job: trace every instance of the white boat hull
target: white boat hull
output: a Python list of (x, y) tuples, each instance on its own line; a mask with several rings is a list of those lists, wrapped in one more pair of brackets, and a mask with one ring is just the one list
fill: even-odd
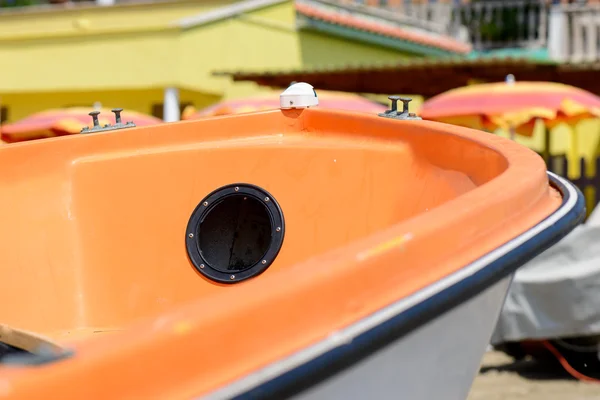
[(487, 347), (513, 276), (503, 279), (466, 302), (399, 339), (377, 352), (337, 374), (333, 377), (300, 393), (292, 398), (300, 400), (333, 399), (395, 399), (428, 400), (436, 399), (453, 400), (462, 400), (466, 399)]

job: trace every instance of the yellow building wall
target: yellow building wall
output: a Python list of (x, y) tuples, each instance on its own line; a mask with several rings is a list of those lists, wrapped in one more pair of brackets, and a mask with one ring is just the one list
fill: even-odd
[(247, 16), (231, 19), (225, 22), (189, 31), (182, 38), (180, 44), (181, 48), (191, 49), (203, 42), (204, 57), (199, 51), (180, 52), (179, 72), (183, 82), (193, 82), (192, 86), (199, 86), (202, 79), (202, 89), (215, 93), (222, 93), (224, 98), (240, 97), (256, 93), (261, 90), (256, 84), (247, 82), (233, 82), (227, 77), (214, 77), (210, 75), (214, 70), (277, 71), (299, 69), (329, 65), (344, 66), (364, 63), (395, 62), (412, 56), (395, 50), (338, 38), (314, 32), (295, 30), (295, 13), (293, 2), (287, 2), (283, 4), (254, 12)]
[(117, 106), (148, 113), (153, 104), (162, 102), (162, 90), (169, 85), (181, 88), (181, 102), (193, 102), (198, 109), (219, 100), (249, 95), (267, 91), (253, 83), (233, 82), (227, 77), (212, 76), (214, 70), (287, 70), (326, 65), (339, 66), (362, 63), (393, 62), (411, 56), (395, 50), (333, 37), (318, 33), (295, 30), (295, 5), (289, 1), (231, 18), (184, 30), (172, 26), (178, 18), (195, 15), (213, 8), (227, 5), (233, 1), (198, 1), (176, 1), (167, 6), (122, 6), (75, 10), (52, 13), (31, 13), (0, 16), (0, 58), (3, 62), (3, 75), (11, 79), (0, 80), (0, 102), (9, 108), (9, 122), (45, 108), (100, 102), (108, 107)]
[(4, 8), (0, 16), (0, 40), (8, 38), (67, 35), (72, 36), (82, 34), (93, 34), (105, 32), (141, 31), (152, 29), (164, 29), (173, 21), (183, 18), (196, 15), (234, 3), (239, 0), (179, 0), (175, 1), (152, 2), (122, 3), (110, 7), (84, 6), (79, 4), (71, 8), (59, 7), (54, 10), (38, 9), (31, 7), (24, 11), (13, 11)]
[[(99, 102), (103, 107), (110, 108), (122, 107), (126, 110), (133, 110), (151, 115), (154, 105), (161, 105), (163, 101), (163, 89), (146, 89), (141, 90), (107, 91), (58, 92), (5, 94), (0, 97), (0, 106), (7, 106), (8, 111), (7, 120), (14, 121), (25, 117), (39, 111), (47, 109), (74, 106), (90, 107), (91, 112), (94, 102)], [(180, 100), (181, 104), (192, 103), (197, 108), (206, 107), (218, 101), (220, 97), (187, 90), (180, 90)]]

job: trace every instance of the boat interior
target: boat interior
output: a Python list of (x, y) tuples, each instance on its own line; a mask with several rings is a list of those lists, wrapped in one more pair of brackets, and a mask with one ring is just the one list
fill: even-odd
[[(535, 153), (493, 135), (427, 121), (400, 121), (380, 116), (318, 109), (278, 110), (18, 143), (0, 148), (0, 323), (40, 335), (55, 343), (76, 348), (97, 337), (96, 346), (105, 346), (103, 337), (113, 336), (133, 350), (152, 332), (162, 339), (157, 321), (189, 321), (177, 329), (187, 332), (212, 332), (211, 339), (198, 341), (204, 362), (224, 365), (210, 372), (220, 379), (252, 370), (259, 349), (262, 363), (289, 353), (409, 295), (455, 271), (538, 222), (561, 204), (561, 195), (548, 185), (544, 163)], [(219, 346), (230, 342), (232, 351), (206, 355), (211, 346)]]

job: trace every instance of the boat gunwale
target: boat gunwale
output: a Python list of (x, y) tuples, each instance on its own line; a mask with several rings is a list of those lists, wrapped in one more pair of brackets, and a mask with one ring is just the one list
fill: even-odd
[[(262, 398), (266, 395), (286, 398), (300, 393), (355, 364), (394, 341), (399, 339), (452, 309), (471, 299), (502, 279), (514, 273), (524, 264), (558, 242), (585, 219), (585, 202), (582, 192), (566, 179), (548, 171), (549, 183), (560, 192), (563, 198), (560, 207), (533, 227), (450, 275), (349, 326), (338, 331), (318, 343), (233, 382), (202, 397), (204, 399), (251, 399)], [(413, 301), (411, 307), (402, 306)]]

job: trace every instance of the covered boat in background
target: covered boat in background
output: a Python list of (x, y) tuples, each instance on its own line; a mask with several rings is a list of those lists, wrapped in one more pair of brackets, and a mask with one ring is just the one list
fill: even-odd
[(59, 398), (103, 399), (107, 398), (224, 399), (239, 398), (364, 399), (465, 399), (487, 346), (515, 270), (571, 231), (585, 215), (581, 193), (566, 180), (546, 172), (543, 160), (532, 151), (509, 140), (470, 129), (423, 120), (395, 107), (378, 115), (319, 109), (317, 95), (309, 84), (295, 84), (282, 93), (278, 110), (105, 131), (0, 147), (0, 180), (0, 323), (5, 324), (0, 336), (6, 348), (0, 369), (0, 393), (10, 399)]

